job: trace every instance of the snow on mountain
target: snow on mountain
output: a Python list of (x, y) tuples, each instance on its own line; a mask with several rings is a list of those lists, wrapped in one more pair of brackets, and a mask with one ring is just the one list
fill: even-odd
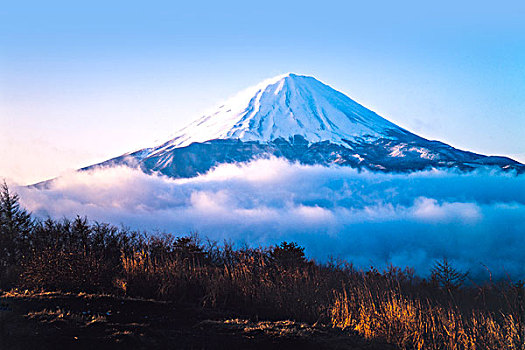
[(246, 162), (256, 158), (272, 156), (285, 158), (291, 161), (306, 164), (350, 166), (356, 168), (387, 172), (407, 172), (435, 168), (454, 168), (465, 171), (486, 167), (494, 167), (507, 171), (525, 172), (525, 166), (507, 157), (487, 156), (460, 150), (438, 141), (431, 141), (418, 136), (390, 122), (339, 92), (312, 77), (289, 73), (265, 81), (234, 96), (213, 111), (200, 118), (181, 130), (169, 141), (158, 146), (129, 153), (83, 169), (101, 166), (126, 165), (139, 168), (148, 173), (158, 172), (174, 178), (189, 177), (204, 173), (222, 163)]
[(287, 140), (298, 135), (311, 142), (329, 141), (335, 144), (346, 145), (345, 140), (353, 140), (357, 138), (372, 139), (386, 136), (388, 131), (406, 132), (406, 131), (364, 107), (338, 91), (312, 77), (288, 73), (267, 80), (243, 91), (229, 99), (215, 110), (203, 116), (178, 132), (175, 137), (156, 151), (161, 152), (177, 147), (184, 147), (196, 142), (203, 142), (216, 139), (238, 139), (242, 141), (255, 141), (266, 142), (281, 138)]

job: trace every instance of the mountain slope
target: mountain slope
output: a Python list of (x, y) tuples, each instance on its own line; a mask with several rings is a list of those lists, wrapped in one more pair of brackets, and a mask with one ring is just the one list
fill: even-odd
[(256, 86), (245, 90), (228, 100), (214, 111), (198, 119), (183, 129), (166, 145), (178, 147), (186, 146), (194, 142), (202, 142), (215, 139), (239, 139), (243, 141), (272, 141), (278, 138), (288, 139), (298, 134), (311, 142), (329, 141), (336, 144), (344, 144), (344, 139), (351, 140), (357, 137), (374, 138), (384, 135), (390, 131), (405, 133), (406, 131), (362, 106), (343, 94), (311, 77), (290, 73), (267, 80)]
[(509, 158), (488, 156), (460, 150), (438, 141), (430, 141), (416, 135), (390, 122), (341, 93), (313, 78), (290, 73), (267, 80), (232, 97), (214, 111), (203, 116), (181, 130), (169, 141), (159, 146), (128, 153), (82, 170), (100, 166), (128, 165), (140, 167), (146, 173), (159, 172), (171, 177), (190, 177), (204, 172), (221, 163), (244, 162), (259, 157), (277, 156), (306, 164), (339, 165), (383, 171), (406, 172), (431, 168), (457, 168), (463, 170), (471, 170), (481, 167), (494, 167), (525, 173), (525, 166)]

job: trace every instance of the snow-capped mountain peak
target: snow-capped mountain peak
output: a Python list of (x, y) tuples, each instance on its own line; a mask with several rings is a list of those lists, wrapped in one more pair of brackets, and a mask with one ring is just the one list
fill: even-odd
[(178, 132), (165, 146), (170, 148), (187, 146), (195, 142), (203, 142), (216, 139), (238, 139), (242, 141), (253, 141), (268, 142), (280, 138), (289, 139), (299, 134), (310, 142), (330, 141), (332, 143), (344, 145), (344, 140), (353, 140), (357, 138), (372, 138), (385, 137), (387, 130), (406, 131), (369, 110), (338, 91), (322, 83), (313, 77), (288, 73), (264, 81), (239, 93), (227, 100), (220, 106), (206, 114)]
[(288, 73), (267, 80), (241, 92), (181, 130), (169, 141), (159, 146), (135, 151), (86, 168), (102, 166), (126, 165), (140, 168), (147, 173), (157, 172), (175, 178), (190, 177), (207, 172), (213, 167), (224, 163), (245, 162), (261, 157), (275, 156), (306, 164), (347, 166), (375, 171), (404, 172), (435, 168), (457, 168), (463, 170), (472, 170), (482, 167), (496, 167), (506, 171), (525, 173), (525, 166), (507, 157), (487, 156), (460, 150), (438, 141), (427, 140), (397, 126), (325, 84), (312, 77)]

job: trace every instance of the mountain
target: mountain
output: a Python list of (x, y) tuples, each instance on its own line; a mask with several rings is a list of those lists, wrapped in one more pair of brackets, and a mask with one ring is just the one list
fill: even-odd
[(311, 77), (290, 73), (267, 80), (256, 86), (248, 89), (228, 100), (215, 111), (198, 119), (180, 131), (165, 147), (178, 147), (187, 146), (195, 142), (203, 142), (216, 139), (238, 139), (242, 141), (252, 141), (267, 142), (282, 138), (286, 140), (298, 135), (313, 143), (329, 140), (332, 144), (346, 145), (345, 140), (354, 140), (358, 137), (376, 139), (393, 131), (404, 133), (404, 130), (357, 103), (345, 95)]
[(221, 163), (244, 162), (257, 157), (276, 156), (306, 164), (339, 165), (388, 172), (407, 172), (432, 168), (455, 168), (466, 170), (492, 166), (507, 170), (515, 170), (519, 173), (525, 172), (525, 166), (507, 157), (487, 156), (460, 150), (438, 141), (431, 141), (418, 136), (392, 123), (354, 101), (349, 97), (312, 77), (289, 73), (267, 80), (232, 97), (214, 111), (203, 116), (181, 130), (169, 141), (156, 147), (144, 149), (123, 155), (83, 169), (89, 169), (100, 166), (122, 165), (137, 166), (147, 173), (158, 172), (171, 177), (190, 177), (204, 172)]

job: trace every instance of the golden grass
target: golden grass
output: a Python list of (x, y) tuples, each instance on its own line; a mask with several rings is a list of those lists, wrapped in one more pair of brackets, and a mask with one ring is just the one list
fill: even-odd
[[(177, 255), (160, 259), (152, 258), (145, 250), (123, 258), (124, 276), (117, 282), (125, 293), (179, 301), (191, 299), (208, 308), (235, 310), (253, 317), (266, 317), (272, 319), (288, 319), (329, 324), (333, 327), (353, 330), (368, 339), (379, 339), (398, 346), (403, 349), (470, 349), (525, 349), (524, 342), (523, 285), (509, 283), (498, 289), (492, 284), (477, 290), (473, 287), (454, 290), (445, 290), (424, 280), (412, 280), (411, 270), (403, 271), (393, 268), (381, 273), (374, 269), (366, 272), (317, 265), (311, 262), (283, 267), (269, 261), (265, 250), (236, 251), (234, 263), (215, 264)], [(480, 302), (479, 294), (490, 301)], [(264, 328), (264, 323), (258, 323), (257, 327)]]
[(352, 328), (367, 339), (381, 338), (404, 349), (427, 349), (431, 350), (446, 349), (454, 350), (495, 349), (506, 349), (511, 350), (525, 349), (523, 326), (512, 314), (498, 314), (481, 310), (475, 310), (468, 314), (463, 313), (455, 306), (446, 307), (435, 305), (429, 300), (411, 299), (391, 290), (373, 295), (370, 289), (364, 283), (360, 288), (354, 289), (351, 293), (346, 290), (334, 293), (334, 302), (330, 310), (332, 326), (340, 328)]

